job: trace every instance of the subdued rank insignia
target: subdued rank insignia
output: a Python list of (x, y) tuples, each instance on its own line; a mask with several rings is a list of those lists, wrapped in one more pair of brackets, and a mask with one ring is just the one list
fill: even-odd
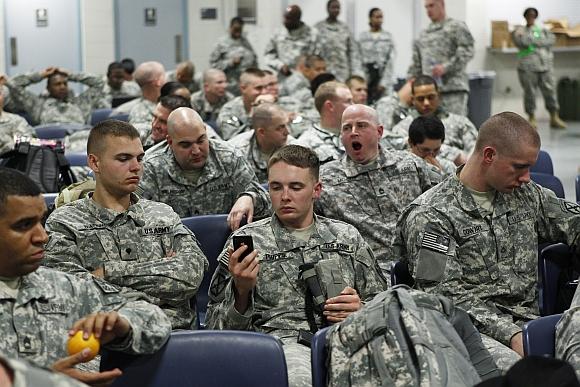
[(93, 277), (93, 280), (96, 285), (100, 288), (103, 293), (109, 294), (114, 293), (118, 293), (120, 290), (120, 288), (102, 279), (97, 277)]
[(446, 254), (449, 250), (450, 238), (430, 232), (425, 232), (423, 236), (422, 242), (421, 246), (428, 249)]
[(565, 212), (576, 214), (580, 214), (580, 205), (570, 202), (563, 200), (560, 201), (562, 209)]

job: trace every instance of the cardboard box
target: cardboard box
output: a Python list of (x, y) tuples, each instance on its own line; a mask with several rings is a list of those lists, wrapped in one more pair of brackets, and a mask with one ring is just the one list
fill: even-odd
[(492, 37), (491, 48), (501, 48), (512, 47), (513, 44), (509, 30), (508, 21), (491, 21), (492, 27)]
[(566, 40), (567, 46), (580, 46), (580, 37), (570, 37), (568, 36)]
[(554, 46), (557, 47), (563, 47), (567, 46), (568, 42), (567, 41), (568, 39), (566, 34), (560, 33), (555, 33), (556, 40)]

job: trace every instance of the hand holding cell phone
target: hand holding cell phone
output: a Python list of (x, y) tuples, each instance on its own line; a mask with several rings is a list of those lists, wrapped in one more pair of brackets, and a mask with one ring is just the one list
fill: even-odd
[(237, 236), (234, 236), (233, 239), (234, 251), (238, 250), (238, 249), (244, 245), (248, 248), (242, 253), (238, 259), (238, 262), (240, 262), (248, 255), (254, 250), (253, 241), (252, 236), (248, 235), (241, 235)]

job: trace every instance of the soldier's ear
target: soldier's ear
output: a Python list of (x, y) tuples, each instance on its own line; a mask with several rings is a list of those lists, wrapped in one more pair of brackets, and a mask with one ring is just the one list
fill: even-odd
[(497, 153), (496, 149), (495, 148), (490, 146), (486, 146), (483, 150), (483, 159), (484, 163), (489, 165), (490, 164), (495, 160)]
[(99, 160), (97, 155), (91, 153), (91, 154), (88, 155), (87, 162), (89, 167), (93, 172), (98, 173), (99, 171)]
[(319, 199), (322, 191), (322, 184), (320, 180), (314, 185), (313, 195), (313, 199)]

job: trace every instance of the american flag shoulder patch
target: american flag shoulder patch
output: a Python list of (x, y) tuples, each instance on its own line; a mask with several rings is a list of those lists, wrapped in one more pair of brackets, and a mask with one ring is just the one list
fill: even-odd
[(421, 246), (422, 247), (438, 252), (446, 254), (449, 250), (450, 242), (450, 238), (428, 231), (424, 233), (422, 241)]

